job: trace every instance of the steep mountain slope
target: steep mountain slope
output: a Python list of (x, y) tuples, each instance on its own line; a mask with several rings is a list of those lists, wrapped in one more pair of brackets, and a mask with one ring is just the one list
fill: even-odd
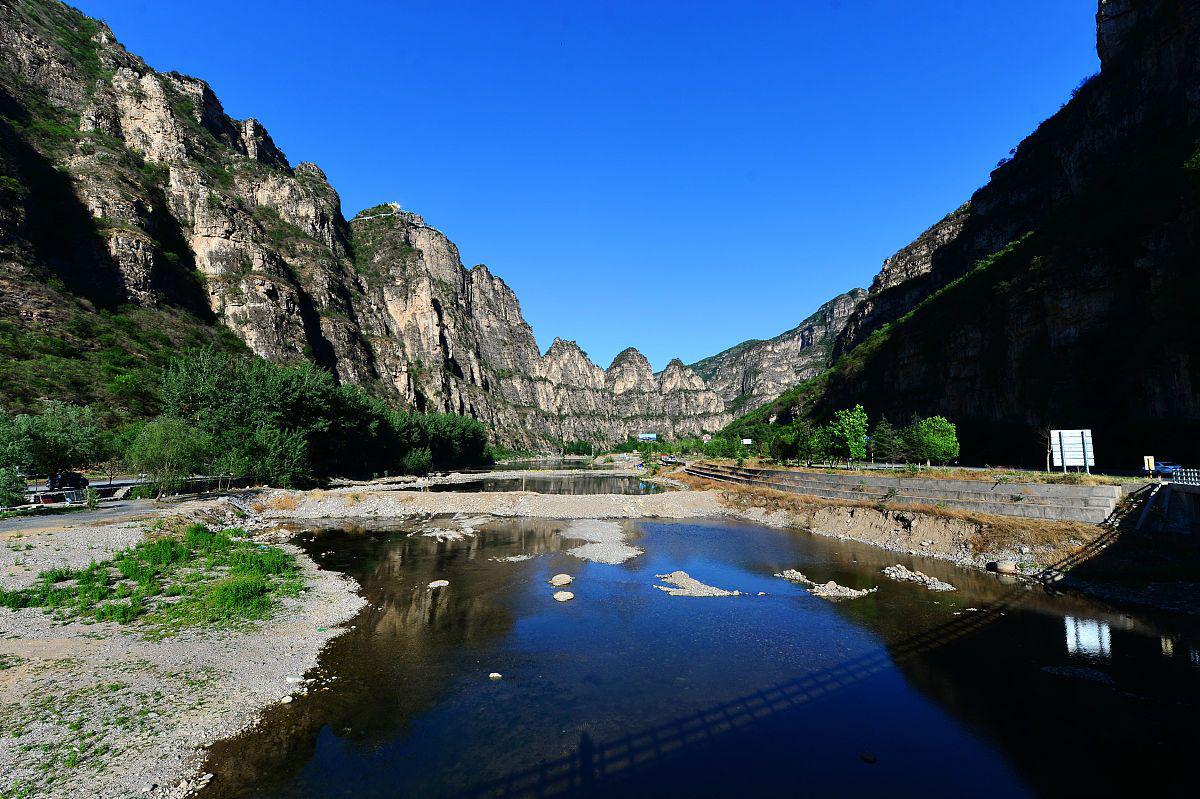
[(702, 378), (727, 404), (731, 412), (750, 410), (777, 397), (781, 392), (824, 371), (831, 362), (834, 343), (857, 304), (866, 296), (866, 292), (856, 288), (825, 303), (796, 327), (768, 340), (747, 341), (690, 365), (691, 369)]
[(1186, 458), (1200, 445), (1200, 335), (1193, 323), (1200, 303), (1200, 125), (1200, 1), (1101, 0), (1097, 17), (1101, 73), (1082, 84), (1068, 103), (1027, 138), (974, 197), (888, 261), (837, 339), (835, 367), (754, 414), (747, 422), (811, 415), (820, 418), (855, 401), (900, 422), (913, 413), (941, 413), (959, 422), (964, 456), (979, 462), (1042, 462), (1041, 431), (1048, 427), (1093, 427), (1102, 463), (1135, 469), (1144, 453)]
[(363, 385), (417, 408), (470, 414), (488, 423), (502, 441), (533, 445), (564, 438), (619, 439), (642, 430), (679, 435), (717, 429), (729, 419), (721, 399), (678, 362), (656, 377), (636, 350), (621, 354), (607, 372), (592, 364), (575, 344), (559, 341), (542, 356), (511, 290), (483, 266), (464, 270), (454, 244), (419, 217), (388, 205), (370, 209), (347, 223), (338, 196), (316, 164), (291, 164), (257, 120), (232, 120), (204, 81), (173, 73), (159, 74), (119, 45), (106, 27), (53, 0), (0, 0), (0, 343), (4, 356), (0, 399), (18, 408), (54, 396), (101, 403), (119, 413), (142, 413), (151, 368), (178, 347), (208, 344), (247, 349), (273, 361), (312, 359), (344, 381)]

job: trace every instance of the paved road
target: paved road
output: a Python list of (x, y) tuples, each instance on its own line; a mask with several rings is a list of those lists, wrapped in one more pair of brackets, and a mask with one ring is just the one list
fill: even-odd
[(20, 532), (30, 532), (44, 529), (114, 522), (148, 515), (163, 507), (163, 503), (156, 503), (152, 500), (123, 500), (103, 503), (95, 510), (83, 510), (57, 514), (46, 514), (13, 518), (0, 520), (0, 536)]

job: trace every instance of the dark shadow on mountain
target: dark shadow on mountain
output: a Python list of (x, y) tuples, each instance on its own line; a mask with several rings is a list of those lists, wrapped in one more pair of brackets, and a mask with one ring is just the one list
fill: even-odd
[(88, 299), (97, 307), (113, 308), (124, 299), (122, 277), (89, 210), (76, 195), (71, 178), (26, 141), (19, 128), (33, 123), (27, 110), (8, 93), (0, 89), (0, 155), (6, 171), (14, 176), (20, 187), (7, 186), (0, 196), (0, 201), (23, 207), (24, 222), (14, 232), (13, 246), (28, 251), (28, 255), (19, 258), (44, 272), (44, 279), (58, 279), (70, 293)]

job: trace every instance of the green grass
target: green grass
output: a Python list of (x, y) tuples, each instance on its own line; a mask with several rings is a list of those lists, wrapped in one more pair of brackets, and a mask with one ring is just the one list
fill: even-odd
[(246, 539), (238, 528), (215, 532), (200, 524), (192, 524), (177, 535), (155, 537), (116, 553), (111, 560), (95, 562), (82, 569), (57, 568), (40, 573), (34, 587), (0, 592), (0, 605), (13, 609), (39, 607), (64, 618), (136, 624), (150, 636), (166, 635), (185, 627), (237, 624), (269, 617), (281, 597), (297, 594), (304, 584), (293, 556), (277, 547), (260, 545)]

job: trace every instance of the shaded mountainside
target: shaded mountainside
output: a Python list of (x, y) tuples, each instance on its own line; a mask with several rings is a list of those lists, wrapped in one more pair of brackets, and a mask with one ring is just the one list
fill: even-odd
[(824, 371), (830, 364), (835, 341), (858, 303), (866, 296), (866, 292), (856, 288), (829, 301), (794, 328), (768, 340), (750, 340), (690, 365), (691, 369), (708, 383), (728, 405), (731, 412), (747, 411), (773, 399), (785, 390)]
[(673, 436), (718, 429), (730, 419), (721, 398), (678, 361), (656, 376), (640, 353), (628, 349), (603, 371), (572, 342), (558, 341), (543, 356), (510, 288), (484, 266), (464, 269), (454, 244), (418, 216), (384, 204), (345, 221), (338, 196), (316, 164), (290, 163), (257, 120), (232, 120), (204, 81), (173, 73), (157, 73), (118, 44), (107, 27), (54, 0), (0, 0), (0, 398), (7, 407), (25, 409), (48, 397), (98, 403), (116, 415), (146, 414), (154, 369), (179, 348), (202, 346), (248, 350), (276, 362), (311, 359), (343, 380), (421, 410), (458, 412), (480, 418), (506, 443), (532, 445), (566, 439), (616, 440), (646, 429)]
[(1200, 295), (1200, 1), (1102, 0), (1097, 17), (1101, 72), (1082, 84), (1064, 107), (1029, 136), (971, 199), (889, 260), (837, 339), (835, 366), (737, 423), (784, 422), (801, 414), (819, 418), (857, 401), (899, 423), (913, 414), (942, 414), (959, 422), (964, 456), (978, 462), (1040, 463), (1045, 455), (1039, 431), (1048, 427), (1093, 427), (1099, 461), (1113, 468), (1136, 468), (1143, 453), (1183, 459), (1200, 447), (1200, 337), (1195, 324)]

